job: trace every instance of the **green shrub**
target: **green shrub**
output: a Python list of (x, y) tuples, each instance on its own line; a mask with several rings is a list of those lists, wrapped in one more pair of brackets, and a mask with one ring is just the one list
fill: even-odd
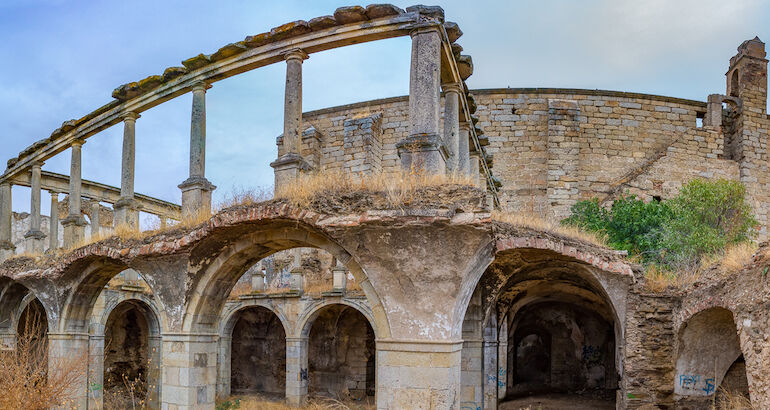
[(745, 187), (739, 182), (720, 179), (712, 181), (694, 180), (684, 186), (677, 197), (667, 201), (644, 202), (632, 195), (616, 199), (609, 209), (603, 208), (596, 199), (580, 201), (571, 207), (572, 215), (562, 221), (562, 223), (605, 235), (610, 246), (616, 249), (628, 251), (630, 255), (637, 255), (645, 264), (655, 264), (668, 269), (680, 269), (697, 263), (703, 256), (716, 253), (731, 244), (749, 241), (754, 237), (757, 223), (745, 198)]

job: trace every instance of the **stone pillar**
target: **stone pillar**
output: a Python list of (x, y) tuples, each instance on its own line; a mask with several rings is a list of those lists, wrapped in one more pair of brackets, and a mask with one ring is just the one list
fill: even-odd
[(218, 339), (218, 361), (217, 365), (218, 369), (217, 376), (217, 394), (223, 397), (229, 397), (231, 394), (231, 354), (232, 340), (231, 333), (227, 335), (220, 335)]
[(162, 377), (161, 400), (162, 408), (178, 409), (214, 408), (215, 402), (217, 375), (217, 334), (198, 334), (173, 333), (162, 335)]
[(460, 150), (461, 145), (460, 138), (459, 123), (460, 95), (462, 91), (462, 84), (450, 83), (441, 85), (444, 92), (444, 135), (443, 142), (449, 154), (446, 165), (448, 173), (460, 174), (459, 162)]
[(252, 292), (255, 293), (263, 292), (265, 289), (265, 273), (260, 266), (252, 272), (251, 281), (252, 288)]
[(333, 276), (333, 291), (344, 292), (346, 288), (347, 271), (345, 267), (338, 261), (336, 265), (332, 270)]
[(81, 214), (81, 155), (83, 140), (74, 140), (71, 146), (71, 167), (69, 185), (69, 214), (62, 222), (64, 233), (64, 248), (71, 248), (82, 242), (84, 238), (85, 228), (86, 223)]
[(122, 154), (121, 185), (121, 194), (120, 198), (114, 205), (115, 214), (114, 221), (114, 226), (124, 225), (134, 229), (139, 229), (139, 213), (134, 196), (135, 166), (135, 124), (140, 115), (133, 112), (129, 112), (123, 115), (124, 128)]
[(409, 136), (397, 144), (398, 152), (401, 159), (401, 169), (412, 172), (423, 172), (431, 174), (443, 174), (446, 169), (446, 152), (439, 133), (440, 99), (441, 37), (438, 27), (433, 26), (416, 29), (411, 33), (412, 45), (410, 76), (409, 117)]
[(104, 384), (104, 340), (103, 329), (101, 329), (102, 334), (89, 336), (88, 348), (89, 352), (88, 367), (88, 380), (87, 384), (88, 388), (88, 408), (92, 408), (99, 409), (103, 408)]
[(50, 191), (51, 199), (51, 206), (49, 230), (49, 250), (54, 251), (59, 248), (58, 233), (59, 218), (58, 203), (59, 205), (58, 197), (59, 193), (54, 191)]
[(459, 391), (462, 341), (434, 341), (396, 340), (377, 340), (377, 409), (441, 409), (460, 408)]
[(469, 167), (469, 176), (474, 185), (483, 189), (485, 185), (482, 185), (480, 175), (481, 173), (480, 169), (481, 165), (480, 163), (481, 159), (479, 151), (474, 151), (470, 153), (469, 160), (470, 158)]
[(470, 176), (470, 130), (471, 124), (467, 122), (461, 122), (459, 125), (459, 144), (457, 160), (458, 161), (457, 168), (457, 174), (461, 176)]
[(49, 372), (55, 372), (57, 368), (73, 369), (71, 374), (75, 380), (71, 385), (72, 390), (69, 395), (75, 398), (61, 408), (72, 408), (83, 409), (87, 408), (89, 389), (88, 383), (89, 373), (88, 365), (89, 357), (89, 350), (88, 346), (89, 336), (85, 333), (48, 333), (48, 366)]
[(44, 241), (46, 236), (41, 230), (41, 169), (42, 163), (36, 162), (32, 164), (31, 173), (31, 177), (30, 230), (24, 234), (26, 245), (26, 251), (34, 253), (42, 253), (44, 249)]
[(205, 98), (206, 92), (211, 86), (202, 82), (192, 86), (193, 99), (192, 104), (190, 144), (189, 178), (178, 186), (182, 192), (182, 205), (183, 217), (194, 219), (203, 216), (208, 217), (211, 212), (211, 198), (212, 192), (216, 187), (205, 178), (206, 121)]
[(301, 406), (305, 404), (307, 398), (308, 388), (308, 337), (286, 337), (286, 401), (291, 406)]
[(707, 99), (707, 108), (703, 123), (704, 126), (719, 127), (722, 125), (722, 114), (723, 108), (722, 106), (723, 96), (719, 94), (710, 94)]
[(484, 367), (483, 371), (484, 375), (484, 410), (497, 409), (498, 385), (498, 341), (496, 323), (496, 318), (493, 312), (493, 315), (484, 331), (483, 353), (484, 361)]
[(300, 266), (296, 266), (291, 269), (290, 274), (290, 290), (297, 292), (302, 293), (304, 288), (304, 271)]
[(1, 261), (10, 257), (14, 254), (15, 247), (12, 241), (12, 186), (10, 182), (6, 181), (0, 183), (0, 261)]
[(101, 227), (100, 216), (100, 204), (97, 200), (92, 203), (91, 218), (91, 237), (95, 239), (97, 235), (99, 235)]
[(286, 69), (286, 76), (284, 110), (283, 151), (276, 160), (269, 165), (274, 168), (276, 193), (283, 186), (292, 182), (299, 176), (299, 172), (311, 168), (301, 155), (302, 120), (302, 62), (309, 57), (302, 49), (294, 49), (284, 53), (284, 58), (287, 64)]
[(461, 356), (461, 402), (471, 408), (476, 409), (480, 409), (483, 402), (483, 341), (479, 339), (468, 339), (464, 337)]
[(501, 323), (498, 340), (498, 374), (497, 380), (498, 382), (497, 387), (498, 395), (497, 393), (498, 400), (502, 400), (506, 397), (507, 393), (508, 359), (507, 361), (508, 353), (508, 339), (507, 320), (505, 320)]

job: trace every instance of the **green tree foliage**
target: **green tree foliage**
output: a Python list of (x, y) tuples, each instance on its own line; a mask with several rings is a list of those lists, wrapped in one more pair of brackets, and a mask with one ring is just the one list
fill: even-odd
[(720, 179), (715, 181), (693, 180), (684, 186), (677, 197), (667, 201), (644, 202), (632, 195), (618, 198), (609, 209), (601, 207), (597, 199), (579, 201), (571, 208), (572, 214), (561, 223), (605, 235), (610, 246), (637, 256), (646, 264), (656, 264), (669, 269), (675, 269), (694, 265), (704, 256), (721, 251), (728, 245), (748, 241), (754, 237), (757, 223), (745, 198), (745, 187), (739, 182)]

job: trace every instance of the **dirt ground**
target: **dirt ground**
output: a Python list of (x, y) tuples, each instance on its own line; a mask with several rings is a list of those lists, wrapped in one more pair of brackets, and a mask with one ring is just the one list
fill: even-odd
[(561, 410), (565, 409), (574, 410), (615, 410), (615, 405), (614, 400), (601, 399), (576, 395), (558, 394), (542, 394), (522, 398), (518, 398), (500, 403), (499, 410)]

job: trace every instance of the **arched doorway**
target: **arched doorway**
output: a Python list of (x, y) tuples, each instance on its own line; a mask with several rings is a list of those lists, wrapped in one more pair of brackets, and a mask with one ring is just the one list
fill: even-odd
[(736, 326), (732, 312), (719, 306), (701, 311), (694, 315), (682, 325), (679, 332), (674, 390), (678, 405), (682, 408), (702, 408), (709, 407), (715, 399), (724, 399), (726, 395), (738, 399), (748, 400), (748, 383), (745, 364)]
[(612, 283), (620, 287), (612, 291), (622, 295), (624, 282), (610, 276), (617, 274), (600, 270), (568, 256), (549, 250), (522, 248), (499, 253), (480, 278), (464, 316), (461, 384), (463, 388), (461, 402), (486, 408), (500, 405), (504, 409), (535, 408), (541, 403), (556, 406), (582, 406), (586, 408), (606, 409), (615, 408), (615, 398), (619, 384), (619, 366), (622, 337), (622, 325), (617, 319), (616, 310), (605, 284)]
[(341, 304), (331, 304), (319, 310), (310, 328), (308, 343), (308, 367), (309, 395), (332, 397), (343, 400), (353, 400), (374, 403), (375, 387), (375, 338), (374, 331), (368, 319), (355, 308)]
[(232, 394), (243, 395), (259, 394), (271, 398), (280, 399), (284, 397), (286, 389), (286, 337), (284, 328), (278, 316), (267, 308), (258, 306), (251, 306), (237, 312), (231, 334), (230, 379), (230, 386)]
[(103, 370), (104, 409), (111, 409), (139, 407), (148, 408), (159, 408), (160, 358), (160, 340), (158, 320), (152, 308), (146, 303), (137, 299), (128, 299), (120, 302), (110, 311), (104, 324), (103, 357)]

